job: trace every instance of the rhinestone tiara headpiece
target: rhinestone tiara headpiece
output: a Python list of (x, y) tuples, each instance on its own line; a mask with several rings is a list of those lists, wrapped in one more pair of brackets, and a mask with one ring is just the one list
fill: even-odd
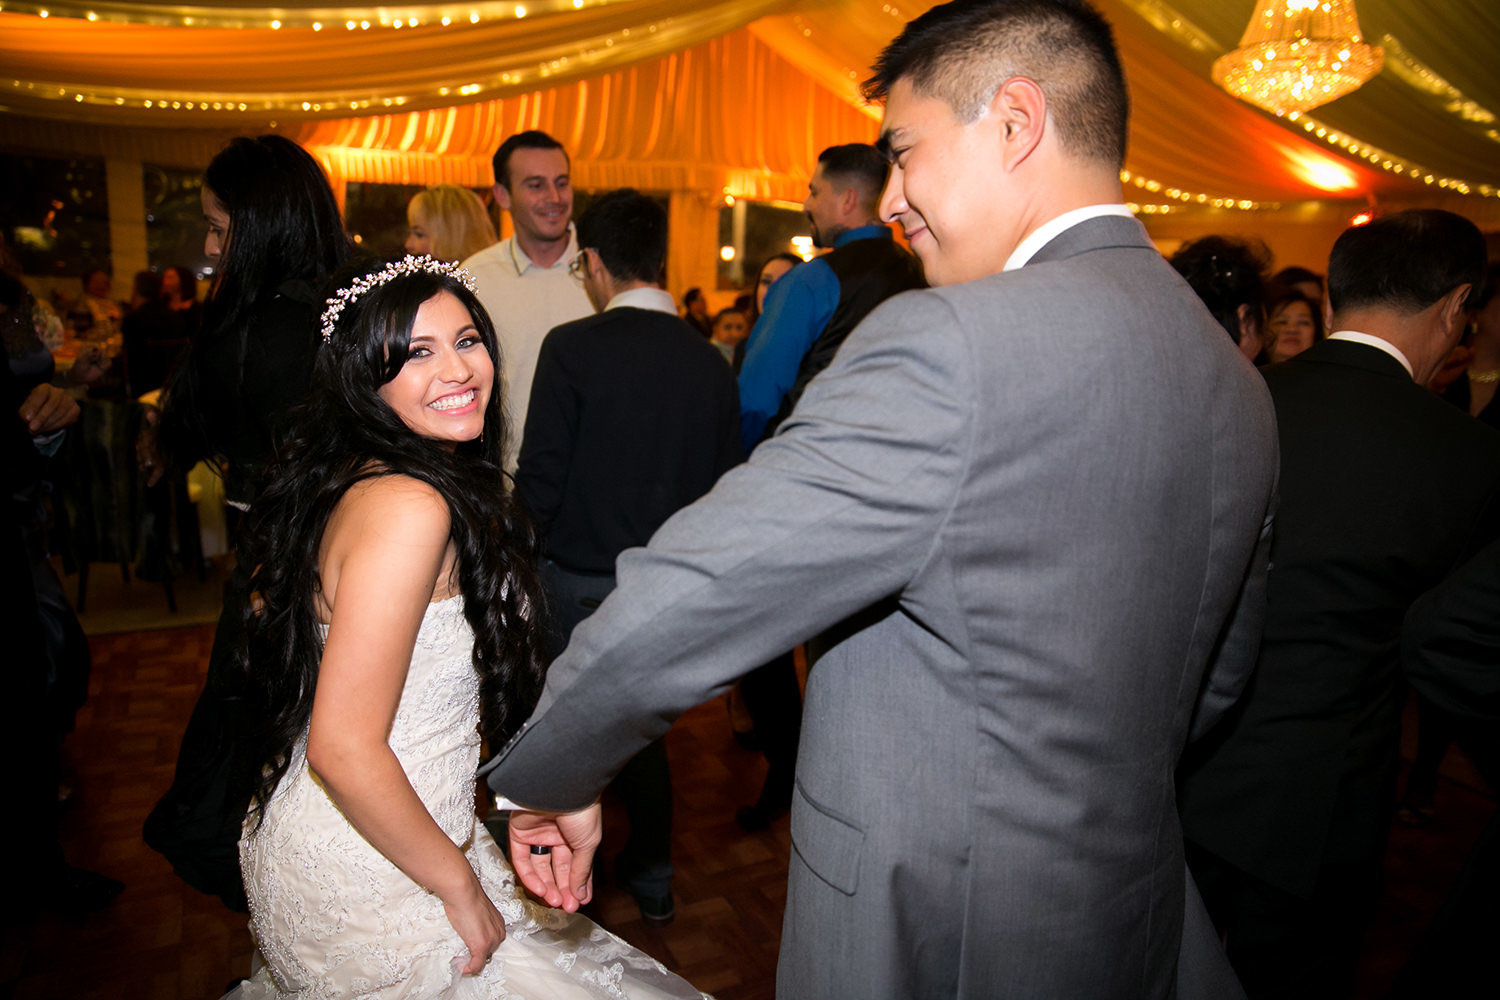
[(367, 292), (394, 279), (419, 273), (428, 273), (446, 275), (458, 281), (472, 293), (477, 294), (477, 289), (471, 274), (456, 262), (443, 262), (426, 255), (404, 257), (390, 263), (380, 270), (357, 278), (327, 299), (321, 319), (321, 336), (324, 343), (330, 342), (335, 327), (344, 308)]

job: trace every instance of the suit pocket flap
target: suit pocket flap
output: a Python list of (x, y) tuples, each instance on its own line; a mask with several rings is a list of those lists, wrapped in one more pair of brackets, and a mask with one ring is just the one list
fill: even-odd
[(791, 811), (791, 836), (793, 847), (806, 865), (816, 876), (844, 894), (853, 896), (857, 889), (860, 859), (865, 833), (849, 822), (832, 814), (805, 793), (798, 782), (793, 798), (802, 800), (800, 804), (795, 802)]

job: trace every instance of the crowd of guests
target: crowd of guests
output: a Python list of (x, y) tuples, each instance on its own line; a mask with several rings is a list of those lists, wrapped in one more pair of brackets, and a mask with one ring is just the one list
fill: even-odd
[[(1340, 997), (1348, 993), (1394, 816), (1400, 714), (1410, 685), (1421, 704), (1421, 747), (1400, 805), (1403, 822), (1429, 820), (1438, 761), (1455, 741), (1497, 782), (1494, 690), (1500, 635), (1500, 275), (1476, 226), (1446, 211), (1397, 212), (1342, 233), (1323, 273), (1273, 264), (1257, 239), (1208, 235), (1161, 259), (1119, 200), (1124, 85), (1107, 30), (1085, 4), (1039, 3), (1038, 24), (963, 2), (917, 18), (883, 56), (869, 92), (888, 102), (882, 143), (831, 146), (811, 166), (805, 211), (820, 257), (767, 259), (741, 302), (712, 314), (701, 288), (676, 301), (662, 284), (669, 218), (655, 200), (631, 189), (602, 194), (574, 219), (569, 151), (545, 132), (518, 132), (495, 151), (493, 200), (514, 225), (503, 241), (474, 191), (440, 184), (411, 199), (404, 259), (376, 261), (348, 239), (328, 180), (305, 150), (278, 135), (233, 139), (206, 168), (201, 193), (214, 283), (200, 304), (192, 271), (141, 272), (122, 306), (96, 271), (69, 316), (80, 339), (121, 339), (116, 372), (130, 397), (162, 396), (141, 460), (155, 474), (212, 462), (243, 525), (203, 690), (145, 837), (189, 884), (251, 914), (261, 959), (236, 997), (443, 990), (459, 980), (577, 995), (617, 957), (626, 995), (692, 996), (692, 988), (573, 912), (590, 900), (601, 788), (622, 797), (631, 835), (610, 869), (650, 925), (674, 921), (671, 775), (663, 735), (679, 712), (736, 682), (768, 775), (735, 819), (756, 832), (793, 810), (794, 864), (781, 977), (789, 995), (990, 995), (1002, 978), (1030, 996)], [(1011, 72), (987, 100), (1022, 169), (952, 159), (986, 183), (1011, 184), (1048, 224), (1014, 233), (1003, 205), (936, 206), (912, 137), (946, 114), (996, 66), (950, 38), (971, 32), (1047, 66), (1090, 80), (1090, 107)], [(3, 276), (7, 392), (28, 424), (9, 444), (28, 470), (76, 417), (34, 354), (44, 323), (12, 275)], [(66, 866), (47, 822), (33, 892), (99, 906), (120, 884)], [(509, 812), (508, 866), (470, 808), (481, 731), (491, 759), (480, 769)], [(1439, 928), (1406, 984), (1412, 995), (1467, 968)], [(1077, 414), (1059, 380), (1107, 360), (1115, 377)], [(34, 684), (27, 703), (78, 707), (75, 682)], [(1487, 919), (1471, 885), (1444, 914), (1445, 928)], [(28, 785), (23, 808), (51, 815), (52, 766)], [(67, 725), (31, 720), (10, 728), (55, 749)], [(1101, 146), (1090, 150), (1033, 129), (1054, 116)], [(930, 95), (912, 90), (937, 61), (960, 67)], [(1073, 334), (1095, 353), (1064, 362), (1057, 345)], [(800, 645), (809, 665), (807, 716), (792, 653)], [(955, 221), (970, 210), (994, 215), (978, 229)], [(1475, 864), (1493, 873), (1494, 830)], [(384, 911), (402, 933), (372, 930)]]
[[(137, 274), (128, 302), (112, 300), (110, 273), (96, 268), (84, 274), (77, 298), (35, 296), (6, 248), (0, 243), (0, 326), (3, 330), (5, 398), (24, 423), (8, 438), (4, 462), (7, 474), (6, 564), (13, 611), (25, 609), (8, 633), (15, 636), (24, 670), (16, 671), (5, 728), (17, 751), (35, 761), (16, 798), (18, 855), (37, 859), (21, 880), (23, 893), (66, 910), (86, 910), (106, 903), (124, 888), (119, 881), (66, 864), (57, 839), (57, 808), (72, 792), (61, 774), (61, 746), (85, 700), (91, 671), (89, 648), (72, 601), (65, 593), (53, 561), (85, 571), (89, 559), (112, 540), (109, 529), (139, 511), (143, 520), (156, 516), (167, 496), (114, 490), (111, 471), (123, 469), (122, 479), (138, 484), (135, 456), (128, 436), (116, 442), (122, 454), (93, 455), (115, 423), (99, 412), (160, 388), (198, 330), (197, 280), (186, 267)], [(132, 547), (120, 557), (149, 575), (159, 569), (150, 547)], [(94, 416), (82, 424), (82, 401)], [(78, 440), (85, 425), (95, 437)], [(94, 493), (95, 480), (109, 480)]]
[[(1300, 269), (1266, 278), (1266, 253), (1252, 241), (1210, 237), (1182, 247), (1171, 259), (1244, 353), (1266, 355), (1265, 377), (1276, 409), (1280, 459), (1279, 498), (1264, 633), (1256, 674), (1226, 723), (1186, 752), (1179, 774), (1182, 816), (1192, 870), (1244, 984), (1254, 996), (1338, 996), (1347, 993), (1369, 910), (1378, 896), (1380, 867), (1394, 810), (1397, 742), (1406, 689), (1401, 666), (1418, 692), (1423, 748), (1408, 780), (1402, 815), (1410, 823), (1430, 818), (1437, 763), (1458, 731), (1468, 732), (1467, 748), (1492, 783), (1497, 778), (1494, 743), (1434, 704), (1430, 684), (1460, 685), (1434, 694), (1439, 704), (1465, 703), (1460, 718), (1481, 710), (1482, 696), (1465, 678), (1424, 676), (1421, 662), (1463, 628), (1493, 629), (1495, 623), (1435, 620), (1412, 605), (1472, 556), (1482, 569), (1500, 529), (1500, 440), (1481, 424), (1465, 390), (1486, 385), (1487, 370), (1474, 362), (1498, 269), (1485, 261), (1485, 241), (1472, 223), (1444, 212), (1406, 212), (1346, 231), (1334, 247), (1326, 289), (1337, 330), (1325, 333), (1322, 277)], [(1257, 353), (1255, 332), (1270, 314), (1270, 341)], [(1432, 969), (1412, 989), (1433, 990)]]

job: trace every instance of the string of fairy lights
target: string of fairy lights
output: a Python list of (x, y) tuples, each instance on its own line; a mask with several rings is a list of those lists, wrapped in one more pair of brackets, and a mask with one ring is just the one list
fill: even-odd
[(459, 26), (518, 19), (533, 15), (605, 6), (622, 0), (477, 0), (469, 3), (408, 3), (377, 7), (353, 6), (286, 6), (161, 4), (101, 0), (33, 2), (5, 0), (0, 10), (33, 14), (42, 18), (69, 17), (90, 21), (193, 28), (342, 30), (350, 31)]
[(1138, 214), (1169, 214), (1194, 207), (1250, 212), (1275, 210), (1283, 207), (1281, 202), (1265, 202), (1248, 199), (1236, 199), (1195, 192), (1169, 185), (1126, 168), (1119, 173), (1121, 181), (1150, 194), (1169, 199), (1177, 204), (1166, 204), (1127, 200), (1127, 206)]
[[(676, 19), (671, 17), (578, 40), (572, 53), (492, 72), (468, 81), (445, 83), (410, 93), (386, 94), (343, 92), (316, 94), (256, 94), (177, 90), (168, 94), (155, 89), (69, 85), (62, 82), (10, 79), (11, 90), (33, 98), (92, 106), (138, 109), (160, 113), (270, 113), (381, 112), (440, 106), (457, 98), (474, 99), (485, 92), (514, 92), (606, 58), (618, 46), (671, 29)], [(245, 8), (171, 8), (175, 11), (213, 11), (214, 18), (198, 13), (181, 13), (173, 20), (162, 23), (147, 5), (113, 5), (129, 9), (117, 18), (107, 5), (73, 5), (82, 19), (94, 21), (116, 20), (142, 24), (321, 32), (411, 28), (434, 29), (480, 25), (487, 21), (516, 20), (536, 13), (604, 6), (617, 0), (547, 0), (541, 3), (470, 4), (461, 8), (429, 5), (421, 17), (401, 9), (383, 8), (357, 20), (353, 7), (332, 11), (345, 19), (337, 23), (317, 19), (328, 16), (328, 10), (301, 10), (299, 20), (280, 10), (285, 18), (245, 20)], [(51, 6), (0, 0), (0, 11), (18, 12), (19, 8), (32, 7), (36, 17), (65, 16)]]
[[(35, 2), (0, 0), (0, 11), (46, 18), (67, 17), (90, 21), (193, 28), (235, 28), (322, 32), (356, 32), (456, 28), (523, 19), (530, 16), (603, 7), (622, 0), (526, 0), (420, 3), (379, 7), (345, 6), (313, 7), (216, 6), (61, 0)], [(94, 106), (138, 109), (167, 114), (190, 112), (197, 114), (375, 112), (407, 110), (409, 104), (430, 107), (455, 98), (474, 99), (487, 92), (512, 92), (608, 57), (612, 48), (630, 42), (634, 29), (627, 27), (580, 41), (574, 53), (502, 70), (475, 80), (447, 83), (410, 94), (330, 93), (311, 95), (226, 93), (207, 91), (166, 93), (141, 88), (78, 86), (66, 83), (11, 78), (11, 90), (34, 98)], [(1460, 194), (1500, 197), (1496, 186), (1447, 176), (1342, 132), (1305, 113), (1289, 112), (1283, 117), (1309, 136), (1383, 171)], [(1141, 199), (1128, 202), (1140, 214), (1168, 214), (1193, 207), (1256, 212), (1279, 208), (1282, 204), (1185, 190), (1126, 169), (1120, 179), (1139, 190)], [(1492, 126), (1496, 117), (1407, 53), (1393, 37), (1382, 41), (1397, 52), (1398, 76), (1416, 88), (1445, 98), (1449, 109), (1469, 121)], [(1161, 0), (1126, 0), (1155, 27), (1200, 52), (1211, 44), (1206, 34)], [(669, 18), (634, 28), (636, 34), (655, 35), (674, 20)], [(887, 2), (880, 11), (895, 22), (905, 22), (909, 13)], [(794, 22), (802, 36), (812, 38), (816, 28), (799, 15)], [(1488, 127), (1485, 135), (1500, 143), (1500, 131)]]
[(1488, 184), (1470, 182), (1437, 174), (1383, 149), (1360, 141), (1304, 113), (1292, 111), (1285, 116), (1287, 120), (1300, 126), (1309, 136), (1320, 140), (1368, 163), (1373, 167), (1463, 195), (1477, 194), (1486, 197), (1500, 196), (1500, 189)]
[(1440, 99), (1446, 112), (1483, 130), (1481, 134), (1491, 142), (1500, 143), (1500, 129), (1496, 129), (1497, 117), (1495, 113), (1472, 99), (1405, 49), (1401, 42), (1392, 35), (1386, 34), (1380, 39), (1386, 55), (1385, 68), (1408, 86)]

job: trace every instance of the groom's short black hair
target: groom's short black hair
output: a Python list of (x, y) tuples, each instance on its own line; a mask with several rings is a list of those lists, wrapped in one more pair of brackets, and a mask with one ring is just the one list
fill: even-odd
[(861, 87), (867, 101), (883, 100), (898, 80), (907, 79), (917, 94), (944, 99), (960, 122), (976, 121), (1005, 80), (1019, 76), (1034, 81), (1044, 93), (1063, 149), (1076, 157), (1124, 165), (1129, 104), (1124, 75), (1109, 23), (1084, 0), (956, 0), (932, 9), (909, 23), (878, 57), (873, 74)]

